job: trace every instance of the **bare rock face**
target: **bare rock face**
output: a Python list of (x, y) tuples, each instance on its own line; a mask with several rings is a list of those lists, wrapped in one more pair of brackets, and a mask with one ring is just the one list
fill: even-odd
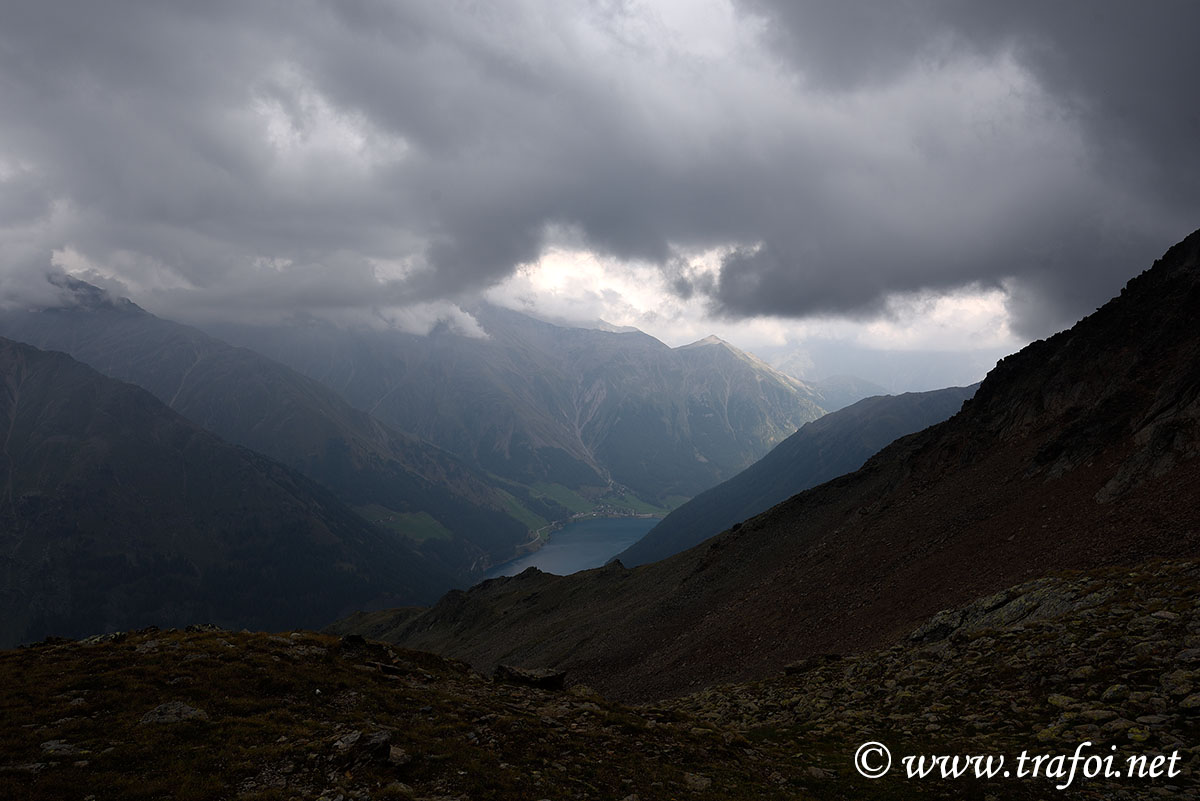
[(981, 598), (957, 609), (940, 611), (908, 635), (911, 642), (930, 643), (962, 636), (981, 629), (998, 628), (1022, 622), (1051, 618), (1095, 607), (1107, 601), (1114, 591), (1110, 588), (1091, 589), (1088, 584), (1081, 582), (1072, 583), (1056, 579), (1041, 579)]
[(1200, 235), (1198, 231), (1170, 249), (1154, 266), (1131, 280), (1118, 296), (1071, 328), (1001, 361), (976, 396), (972, 417), (982, 428), (1003, 441), (1033, 436), (1041, 440), (1028, 472), (1050, 480), (1087, 466), (1120, 443), (1125, 448), (1094, 499), (1107, 503), (1200, 454), (1200, 340), (1194, 322), (1194, 310), (1200, 299)]

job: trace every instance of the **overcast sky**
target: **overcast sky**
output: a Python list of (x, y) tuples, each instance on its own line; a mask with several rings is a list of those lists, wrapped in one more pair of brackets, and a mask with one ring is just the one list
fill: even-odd
[(539, 313), (636, 325), (675, 345), (714, 332), (751, 349), (823, 338), (885, 348), (1010, 349), (1059, 329), (1095, 308), (1200, 222), (1199, 3), (1191, 2), (876, 0), (637, 0), (471, 2), (378, 0), (157, 2), (5, 0), (0, 15), (0, 303), (46, 302), (45, 270), (55, 266), (115, 289), (165, 317), (271, 319), (299, 310), (345, 320), (373, 318), (416, 329), (448, 316), (470, 330), (469, 304), (479, 296)]

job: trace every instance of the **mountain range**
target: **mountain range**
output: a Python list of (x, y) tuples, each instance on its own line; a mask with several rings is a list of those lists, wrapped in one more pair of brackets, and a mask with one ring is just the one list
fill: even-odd
[(935, 612), (1049, 572), (1200, 555), (1200, 504), (1195, 502), (1200, 450), (1200, 334), (1193, 317), (1200, 300), (1200, 237), (1199, 231), (1174, 247), (1103, 307), (1071, 328), (1000, 361), (956, 416), (882, 449), (856, 472), (807, 490), (705, 543), (661, 562), (630, 569), (617, 565), (562, 578), (533, 570), (446, 595), (435, 607), (404, 623), (391, 635), (399, 642), (452, 655), (483, 667), (502, 661), (569, 669), (578, 680), (627, 699), (659, 698), (718, 682), (759, 678), (806, 657), (857, 652), (894, 643)]
[[(814, 391), (717, 339), (674, 350), (639, 332), (606, 332), (558, 327), (494, 308), (480, 315), (496, 333), (487, 341), (441, 332), (407, 343), (421, 358), (419, 369), (380, 359), (360, 366), (362, 375), (387, 383), (389, 404), (370, 403), (375, 408), (403, 409), (402, 396), (415, 403), (411, 424), (423, 417), (433, 425), (487, 435), (459, 457), (346, 401), (337, 390), (247, 348), (233, 346), (198, 329), (166, 320), (84, 282), (59, 275), (52, 278), (62, 298), (55, 306), (0, 311), (0, 334), (39, 348), (64, 352), (111, 378), (139, 386), (191, 423), (273, 465), (301, 473), (323, 492), (323, 502), (355, 517), (353, 538), (377, 540), (388, 553), (377, 561), (396, 573), (385, 591), (348, 593), (358, 604), (427, 602), (451, 587), (468, 585), (490, 566), (510, 558), (530, 543), (533, 532), (604, 502), (631, 511), (655, 511), (612, 475), (631, 481), (642, 496), (670, 505), (727, 475), (820, 410), (809, 398)], [(9, 637), (87, 630), (75, 603), (28, 582), (39, 556), (21, 549), (11, 552), (9, 598), (28, 597), (37, 608), (44, 594), (56, 613), (15, 621)], [(172, 555), (178, 520), (210, 514), (169, 490), (160, 498), (150, 483), (139, 490), (148, 509), (172, 508), (170, 520), (107, 511), (97, 519), (126, 519), (126, 533), (147, 553)], [(10, 507), (59, 496), (60, 476), (37, 472), (34, 461), (9, 464)], [(123, 496), (110, 497), (101, 471), (77, 475), (72, 486), (118, 508), (128, 503)], [(36, 540), (42, 520), (55, 531), (69, 529), (68, 506), (58, 505), (53, 517), (21, 517), (20, 531)], [(143, 593), (127, 604), (129, 615), (101, 613), (97, 624), (127, 619), (155, 622), (153, 601)], [(539, 427), (565, 446), (531, 448), (525, 472), (516, 468), (520, 446)], [(245, 603), (246, 621), (281, 620), (259, 596), (230, 594)], [(313, 354), (366, 335), (343, 329), (322, 329), (325, 344), (308, 343)], [(211, 459), (189, 467), (193, 484), (220, 486), (226, 477), (204, 474), (218, 463)], [(108, 582), (97, 574), (87, 590), (95, 599), (128, 583), (119, 570)], [(507, 462), (480, 457), (480, 441), (499, 448), (501, 431)], [(122, 448), (127, 459), (155, 440), (130, 434)], [(52, 425), (70, 426), (66, 419), (40, 420), (39, 442), (53, 441)], [(565, 438), (564, 410), (571, 392), (574, 439)], [(63, 552), (66, 568), (74, 570), (90, 556)], [(228, 555), (215, 545), (207, 575)], [(676, 428), (655, 434), (655, 426), (670, 416)], [(234, 622), (236, 604), (222, 610), (219, 620)], [(215, 543), (235, 532), (210, 528)], [(178, 609), (203, 609), (201, 602), (179, 601)], [(327, 606), (329, 620), (344, 611), (341, 603)], [(59, 389), (85, 394), (82, 381)], [(286, 593), (277, 586), (276, 605), (286, 603)], [(508, 469), (509, 478), (489, 471), (486, 466)], [(355, 369), (353, 358), (331, 362)], [(315, 620), (305, 611), (296, 621)], [(529, 379), (511, 373), (520, 366)]]
[(58, 307), (8, 311), (0, 315), (0, 335), (41, 348), (65, 352), (111, 377), (138, 385), (194, 423), (231, 442), (265, 454), (323, 484), (368, 519), (420, 543), (420, 549), (449, 572), (466, 578), (472, 565), (504, 560), (529, 535), (512, 498), (492, 485), (488, 478), (452, 455), (413, 436), (404, 434), (351, 406), (334, 391), (252, 351), (234, 347), (199, 330), (158, 317), (87, 284), (68, 278), (61, 279), (65, 301)]
[(228, 326), (215, 329), (224, 338), (268, 355), (337, 390), (357, 407), (452, 452), (488, 472), (525, 485), (558, 484), (574, 490), (617, 483), (653, 505), (670, 506), (736, 474), (806, 422), (822, 415), (820, 390), (783, 374), (714, 336), (676, 349), (640, 331), (605, 331), (552, 324), (507, 309), (485, 305), (471, 310), (486, 336), (467, 336), (442, 328), (425, 337), (390, 329), (346, 328), (320, 322), (271, 327)]

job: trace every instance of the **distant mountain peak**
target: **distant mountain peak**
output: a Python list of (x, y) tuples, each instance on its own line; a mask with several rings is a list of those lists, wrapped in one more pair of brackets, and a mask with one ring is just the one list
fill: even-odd
[(50, 272), (46, 276), (47, 282), (59, 289), (59, 305), (44, 308), (80, 308), (92, 310), (109, 309), (126, 312), (146, 314), (145, 310), (127, 298), (112, 295), (109, 291), (65, 273)]
[(704, 346), (721, 345), (736, 349), (731, 345), (714, 334), (711, 334), (701, 339), (683, 346), (681, 348), (691, 348)]
[[(745, 351), (713, 334), (673, 350), (679, 351), (699, 351), (705, 348), (719, 347), (730, 354), (735, 358), (749, 365), (754, 369), (792, 387), (814, 402), (819, 394), (815, 389), (806, 382), (780, 371), (752, 353)], [(721, 351), (708, 351), (713, 354)]]

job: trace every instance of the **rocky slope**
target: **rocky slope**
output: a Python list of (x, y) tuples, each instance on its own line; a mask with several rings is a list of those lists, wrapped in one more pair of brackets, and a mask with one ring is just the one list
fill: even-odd
[(734, 525), (756, 515), (802, 491), (859, 468), (872, 455), (895, 439), (942, 421), (958, 411), (964, 401), (973, 395), (974, 387), (868, 398), (808, 423), (738, 475), (706, 491), (671, 512), (642, 538), (616, 557), (629, 567), (663, 559), (692, 547)]
[[(500, 670), (491, 681), (461, 663), (358, 638), (295, 632), (271, 635), (224, 631), (208, 626), (114, 634), (72, 642), (54, 640), (0, 655), (0, 708), (8, 725), (0, 730), (0, 792), (13, 798), (58, 799), (89, 793), (101, 798), (521, 799), (526, 798), (701, 799), (1091, 799), (1200, 798), (1200, 567), (1194, 562), (1155, 562), (1135, 567), (1046, 577), (940, 612), (890, 648), (844, 657), (821, 655), (758, 682), (724, 685), (653, 706), (621, 706), (576, 683), (565, 690), (533, 686), (534, 672)], [(1086, 741), (1088, 754), (1104, 755), (1122, 775), (1096, 779), (1073, 777), (905, 777), (905, 755), (1001, 756), (1012, 775), (1019, 755), (1069, 756)], [(853, 756), (865, 741), (881, 741), (893, 751), (893, 767), (883, 779), (865, 780), (854, 769)], [(1163, 760), (1158, 778), (1127, 775), (1131, 759)]]
[(139, 625), (211, 619), (240, 626), (318, 625), (358, 606), (434, 597), (450, 580), (396, 537), (369, 525), (315, 483), (268, 458), (224, 442), (172, 412), (144, 390), (105, 377), (67, 356), (0, 339), (0, 614), (0, 644), (9, 645), (51, 634), (81, 634)]
[[(916, 746), (919, 753), (1007, 755), (1010, 765), (1021, 752), (1071, 755), (1080, 743), (1091, 742), (1087, 754), (1114, 755), (1115, 769), (1127, 773), (1129, 756), (1178, 754), (1176, 776), (1153, 780), (1124, 776), (1085, 782), (1079, 774), (1072, 790), (1091, 798), (1197, 797), (1200, 792), (1200, 567), (1196, 562), (1154, 562), (1131, 569), (1113, 569), (1039, 579), (937, 614), (892, 648), (851, 657), (821, 656), (787, 667), (787, 674), (754, 683), (718, 687), (674, 701), (666, 706), (745, 733), (765, 732), (802, 750), (805, 743), (882, 741), (898, 755)], [(1020, 782), (998, 778), (989, 789), (1004, 798)], [(845, 764), (836, 757), (815, 763), (821, 769), (845, 775)], [(1047, 792), (1068, 777), (1028, 783)]]
[(449, 450), (491, 472), (525, 484), (552, 482), (572, 488), (607, 485), (610, 479), (660, 506), (673, 496), (690, 497), (743, 469), (804, 423), (822, 415), (815, 390), (714, 337), (675, 350), (640, 331), (604, 331), (555, 325), (500, 308), (485, 306), (474, 311), (486, 339), (437, 329), (427, 337), (398, 332), (344, 329), (316, 322), (280, 328), (220, 328), (220, 335), (267, 354), (338, 390), (358, 407)]
[(201, 626), (182, 631), (147, 630), (75, 643), (54, 642), (0, 655), (0, 705), (7, 723), (0, 732), (0, 788), (5, 798), (52, 799), (83, 797), (133, 799), (426, 799), (791, 799), (795, 769), (762, 753), (742, 737), (676, 713), (622, 708), (581, 687), (568, 692), (493, 682), (455, 662), (367, 642), (299, 632), (283, 635), (234, 633)]
[(448, 453), (414, 437), (400, 433), (350, 405), (326, 387), (252, 351), (234, 347), (199, 331), (149, 314), (127, 300), (112, 298), (97, 288), (71, 279), (60, 279), (63, 299), (60, 307), (0, 312), (0, 334), (42, 348), (64, 351), (106, 375), (141, 386), (186, 418), (228, 440), (272, 457), (328, 487), (365, 516), (417, 541), (426, 553), (465, 581), (471, 566), (510, 558), (515, 546), (526, 540), (528, 527), (512, 516), (512, 498), (494, 488), (488, 479)]
[(1200, 299), (1200, 235), (1199, 231), (1177, 245), (1111, 302), (1072, 328), (1000, 362), (957, 416), (885, 448), (858, 471), (805, 492), (697, 548), (633, 571), (616, 566), (563, 579), (528, 572), (452, 594), (402, 628), (401, 642), (458, 656), (482, 667), (505, 660), (568, 667), (588, 682), (628, 698), (662, 697), (720, 681), (760, 677), (807, 655), (857, 652), (896, 642), (924, 618), (947, 607), (1057, 569), (1138, 563), (1153, 557), (1188, 557), (1200, 554), (1200, 461), (1194, 458), (1200, 444), (1200, 333), (1193, 321)]

